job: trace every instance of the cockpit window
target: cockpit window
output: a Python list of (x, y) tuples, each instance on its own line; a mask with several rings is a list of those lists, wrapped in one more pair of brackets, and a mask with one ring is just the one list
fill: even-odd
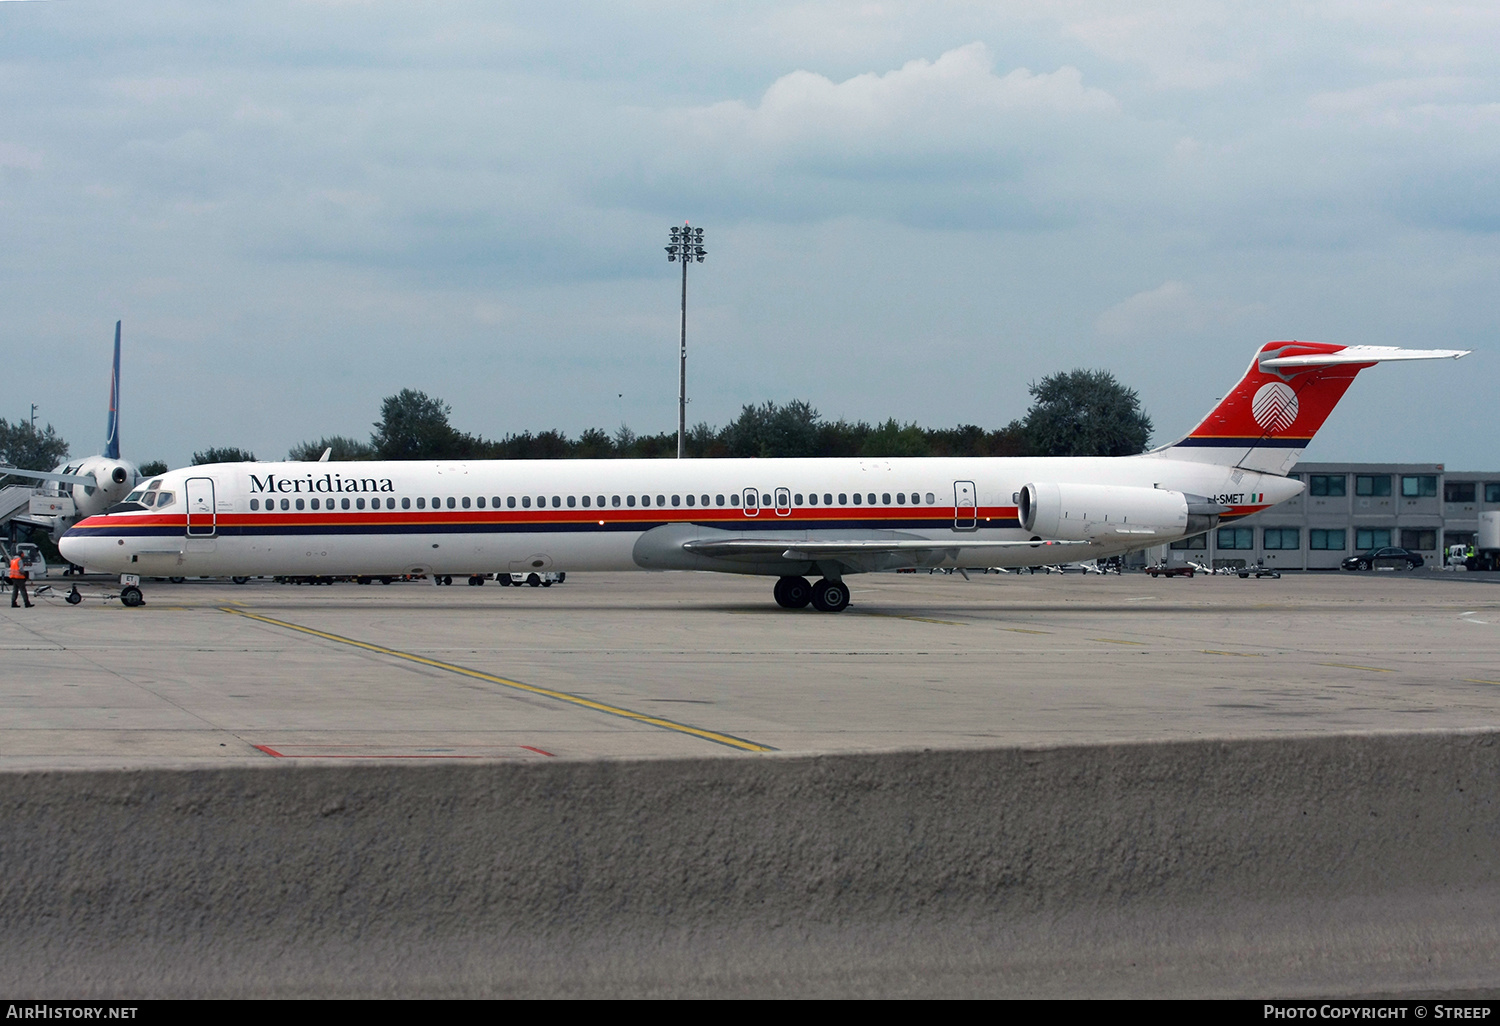
[(163, 481), (159, 478), (153, 480), (146, 486), (147, 490), (156, 490), (160, 488)]
[(168, 506), (174, 501), (175, 493), (171, 492), (160, 492), (156, 500), (156, 508), (162, 508)]
[(144, 491), (139, 489), (129, 493), (123, 501), (130, 502), (135, 502), (139, 501)]

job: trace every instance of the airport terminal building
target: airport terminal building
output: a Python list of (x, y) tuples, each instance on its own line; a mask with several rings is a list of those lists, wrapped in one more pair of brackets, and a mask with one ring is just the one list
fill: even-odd
[(1147, 561), (1174, 563), (1197, 562), (1216, 566), (1263, 563), (1267, 566), (1291, 570), (1338, 569), (1342, 558), (1373, 548), (1396, 545), (1422, 554), (1429, 566), (1440, 566), (1446, 545), (1474, 542), (1480, 512), (1500, 509), (1500, 472), (1449, 472), (1440, 464), (1350, 463), (1299, 463), (1291, 476), (1305, 481), (1307, 488), (1300, 497), (1184, 541), (1148, 550)]

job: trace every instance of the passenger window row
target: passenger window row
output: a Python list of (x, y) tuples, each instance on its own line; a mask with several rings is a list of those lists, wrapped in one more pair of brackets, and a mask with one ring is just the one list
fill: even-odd
[[(587, 508), (652, 507), (711, 506), (710, 495), (630, 495), (619, 495), (575, 496), (512, 496), (504, 498), (504, 508)], [(398, 501), (395, 497), (367, 499), (363, 497), (319, 498), (279, 499), (279, 510), (366, 510), (396, 510)], [(486, 497), (431, 497), (430, 509), (487, 509)], [(834, 494), (797, 493), (790, 497), (794, 506), (834, 506)], [(923, 494), (916, 492), (894, 493), (894, 505), (922, 505)], [(740, 494), (732, 493), (712, 495), (712, 506), (739, 507)], [(427, 497), (404, 497), (399, 500), (400, 509), (429, 509)], [(877, 504), (877, 493), (852, 493), (852, 505)], [(878, 498), (880, 505), (893, 505), (892, 493), (881, 493)], [(263, 508), (267, 511), (278, 510), (278, 499), (265, 499)], [(850, 505), (850, 493), (837, 493), (838, 505)], [(488, 499), (488, 508), (502, 509), (501, 496)], [(769, 493), (760, 496), (760, 505), (770, 507), (774, 500)], [(162, 493), (156, 505), (164, 505), (172, 501), (172, 493)], [(261, 511), (262, 499), (251, 498), (250, 510)], [(927, 492), (925, 498), (926, 505), (936, 505), (935, 493)], [(137, 501), (150, 506), (150, 493)]]

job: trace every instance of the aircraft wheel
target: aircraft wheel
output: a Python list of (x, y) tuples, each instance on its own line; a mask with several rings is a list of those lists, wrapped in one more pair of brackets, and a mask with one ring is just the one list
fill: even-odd
[(786, 576), (778, 579), (773, 592), (776, 601), (782, 608), (793, 609), (805, 608), (812, 600), (812, 587), (805, 578), (797, 576)]
[(840, 612), (848, 606), (850, 599), (849, 591), (843, 583), (823, 579), (811, 587), (811, 604), (818, 610), (824, 612)]
[(143, 594), (139, 588), (135, 586), (128, 586), (120, 592), (120, 600), (122, 604), (128, 607), (136, 607), (141, 606), (144, 602)]
[(442, 581), (443, 585), (448, 586), (452, 586), (452, 579), (451, 575), (444, 575)]

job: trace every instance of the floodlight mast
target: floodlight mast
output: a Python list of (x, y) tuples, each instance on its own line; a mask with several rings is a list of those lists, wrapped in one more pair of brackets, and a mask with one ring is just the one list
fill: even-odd
[(677, 456), (680, 460), (685, 456), (686, 356), (686, 325), (687, 267), (691, 261), (703, 262), (707, 254), (703, 244), (704, 232), (702, 228), (692, 228), (685, 222), (683, 226), (669, 228), (669, 245), (665, 247), (669, 262), (680, 261), (682, 265), (680, 350), (679, 359), (679, 422)]

